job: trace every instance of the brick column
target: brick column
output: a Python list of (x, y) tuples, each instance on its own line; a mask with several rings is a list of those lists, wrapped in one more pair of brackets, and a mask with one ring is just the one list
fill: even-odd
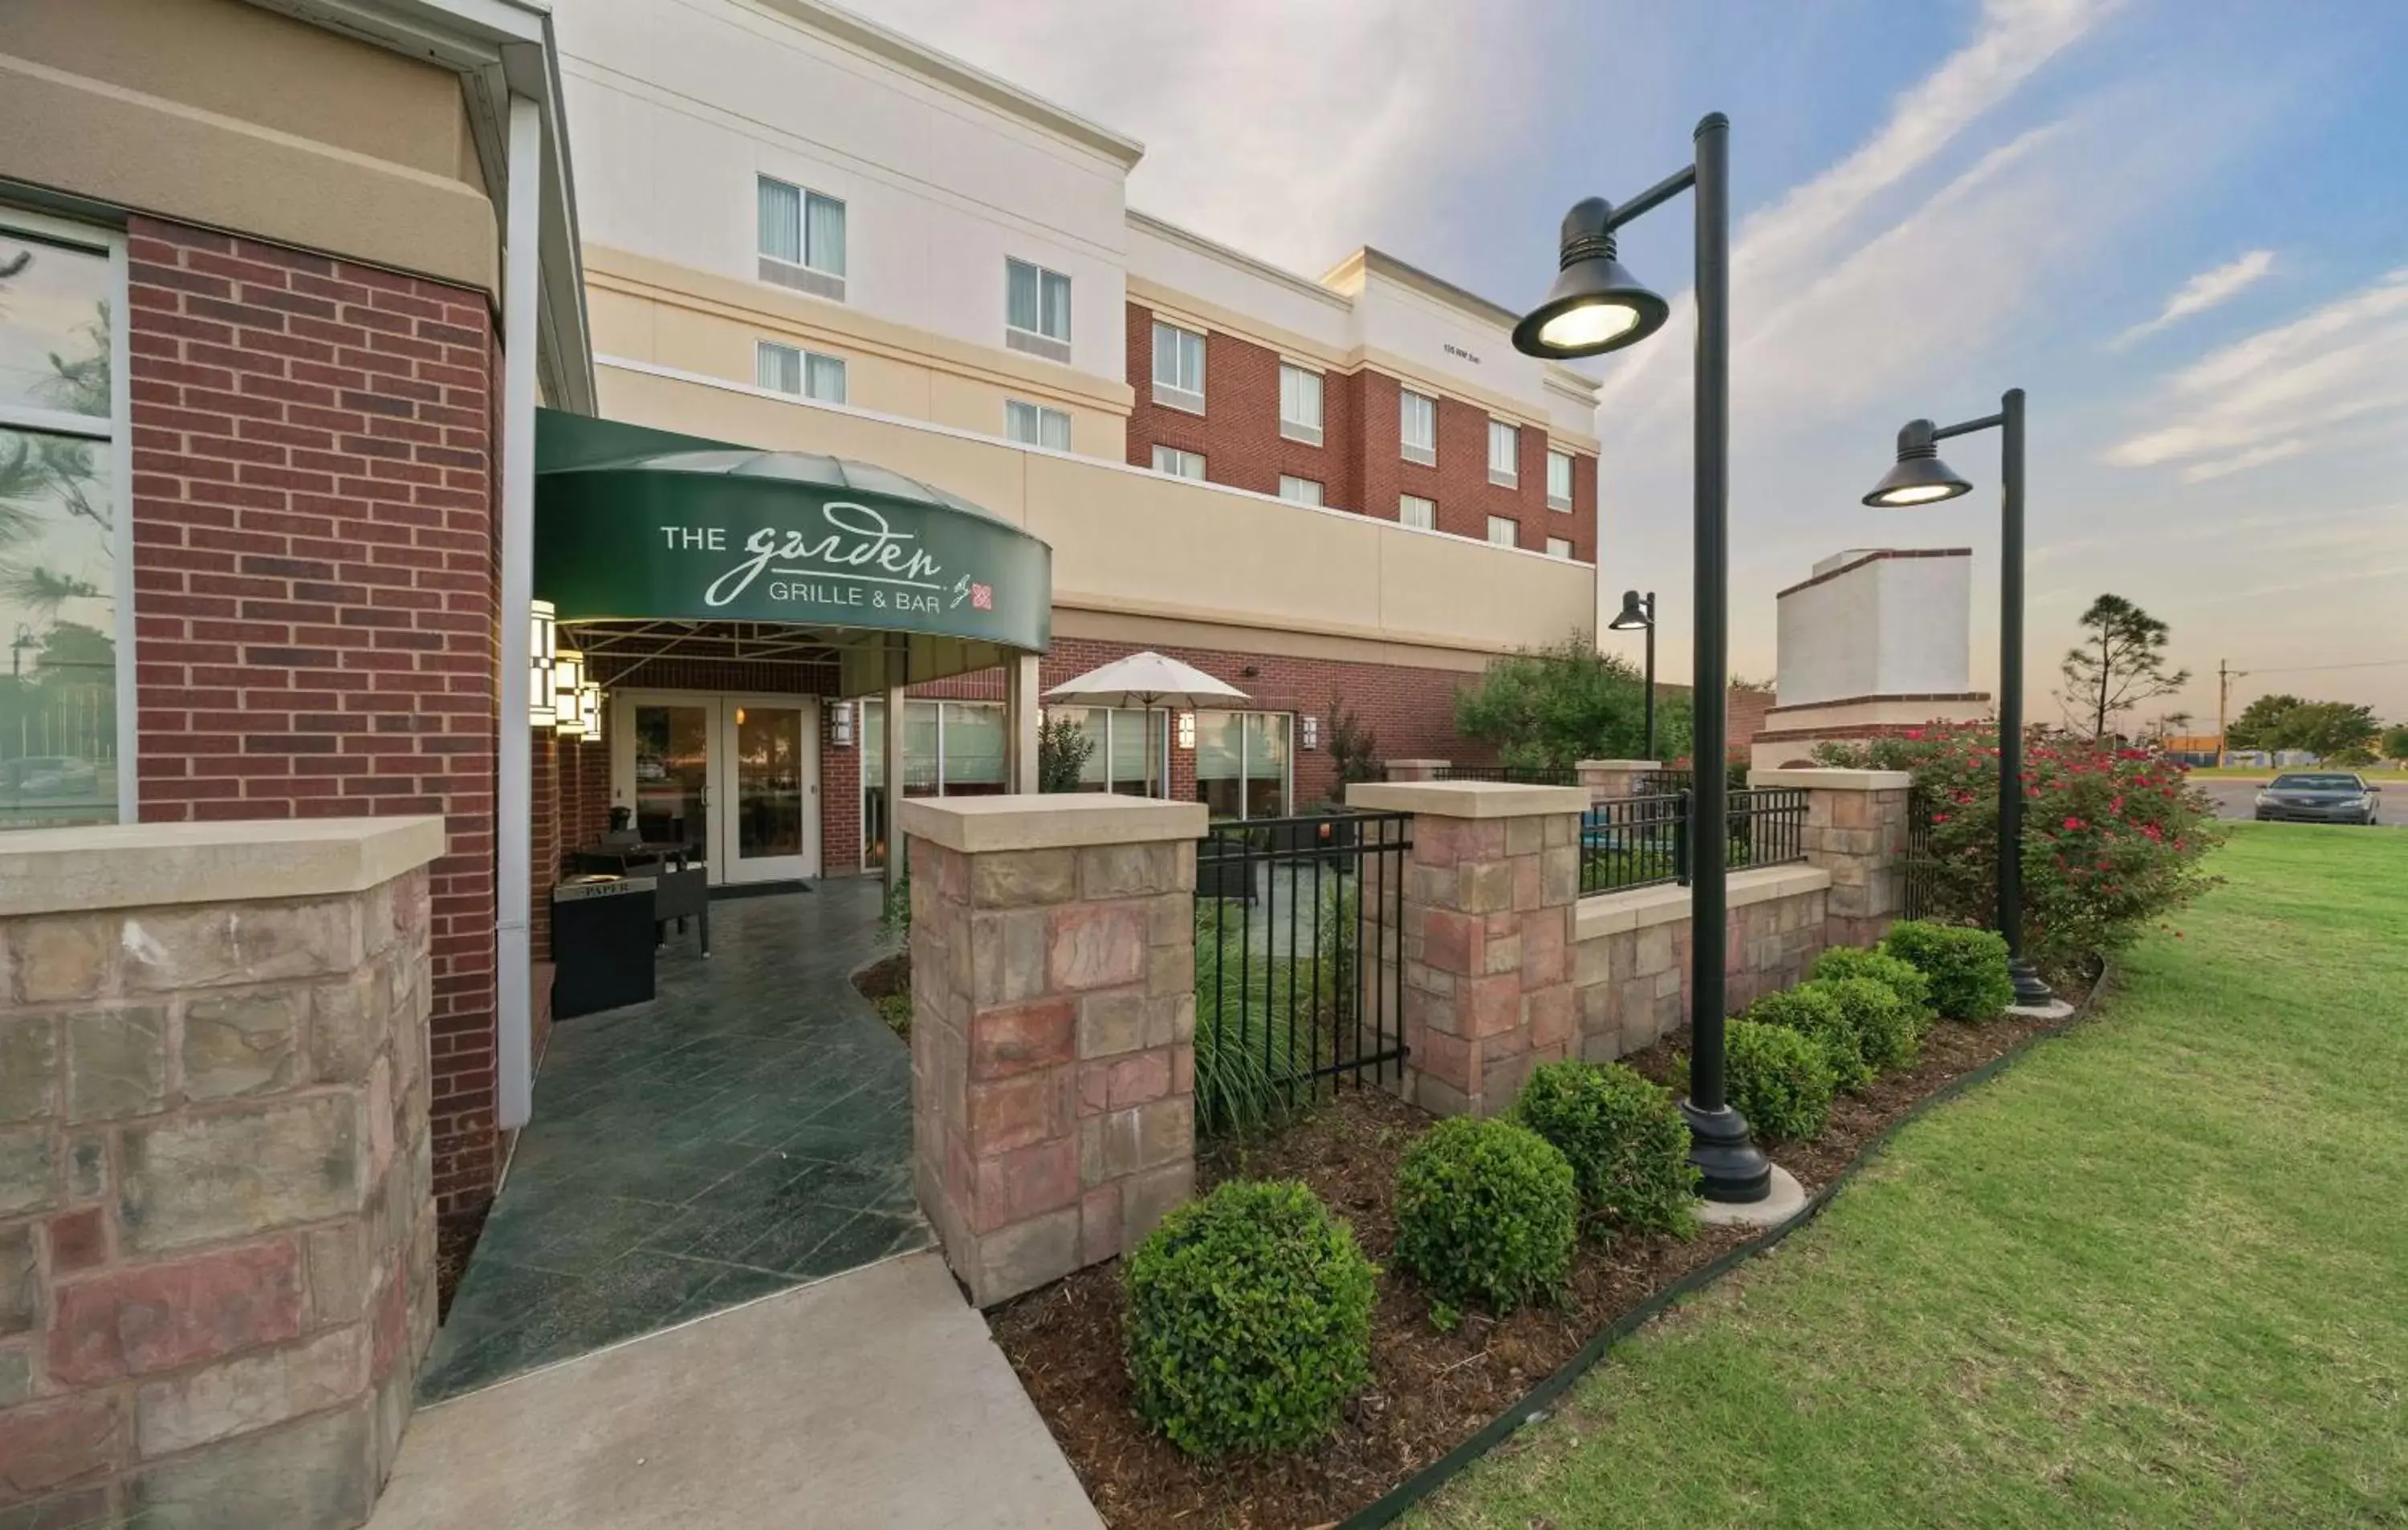
[(1572, 1055), (1575, 1022), (1570, 945), (1579, 882), (1578, 818), (1589, 804), (1586, 789), (1469, 781), (1358, 784), (1348, 789), (1349, 806), (1414, 813), (1403, 898), (1403, 1010), (1407, 1096), (1434, 1114), (1494, 1114), (1511, 1106), (1533, 1065)]
[(1440, 779), (1440, 773), (1450, 766), (1451, 762), (1438, 759), (1400, 759), (1384, 762), (1385, 779), (1390, 783), (1403, 782), (1434, 781)]
[(1904, 908), (1904, 860), (1908, 846), (1908, 804), (1913, 777), (1904, 771), (1800, 769), (1752, 770), (1750, 786), (1807, 788), (1809, 794), (1803, 843), (1809, 864), (1830, 872), (1826, 937), (1829, 945), (1871, 946)]
[(1099, 794), (905, 800), (898, 825), (908, 841), (912, 912), (912, 1085), (915, 1187), (953, 1269), (983, 1307), (1129, 1251), (1194, 1186), (1195, 848), (1207, 824), (1204, 807)]
[(1638, 795), (1645, 777), (1663, 768), (1660, 762), (1637, 760), (1584, 760), (1576, 765), (1580, 785), (1587, 790), (1592, 803)]

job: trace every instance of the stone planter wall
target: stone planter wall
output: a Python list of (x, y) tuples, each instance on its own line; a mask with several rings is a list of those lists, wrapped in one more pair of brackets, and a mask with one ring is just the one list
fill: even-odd
[[(1583, 898), (1575, 914), (1574, 981), (1578, 995), (1579, 1056), (1603, 1063), (1647, 1047), (1689, 1019), (1690, 890), (1668, 884)], [(1827, 898), (1833, 880), (1828, 873), (1807, 865), (1731, 873), (1727, 883), (1727, 1009), (1735, 1015), (1762, 995), (1799, 983), (1827, 943)]]
[(1828, 909), (1829, 943), (1864, 946), (1877, 944), (1891, 922), (1904, 916), (1911, 774), (1896, 771), (1796, 768), (1750, 771), (1751, 787), (1804, 787), (1810, 794), (1801, 842), (1809, 864), (1829, 871), (1832, 882)]
[(435, 1328), (434, 1224), (428, 1125), (429, 863), (443, 851), (442, 822), (435, 818), (153, 826), (16, 835), (0, 846), (0, 1524), (347, 1530), (366, 1521), (407, 1421), (415, 1369)]

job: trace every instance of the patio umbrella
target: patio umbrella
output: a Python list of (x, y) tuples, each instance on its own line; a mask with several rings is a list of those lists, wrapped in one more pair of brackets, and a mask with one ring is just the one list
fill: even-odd
[(1156, 708), (1192, 709), (1250, 700), (1246, 694), (1189, 665), (1151, 651), (1142, 651), (1108, 664), (1044, 692), (1047, 700), (1068, 705), (1145, 709), (1149, 794), (1162, 778), (1154, 768), (1151, 712)]

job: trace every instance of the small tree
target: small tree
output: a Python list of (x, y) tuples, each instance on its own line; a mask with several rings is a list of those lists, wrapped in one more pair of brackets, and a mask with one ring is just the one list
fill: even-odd
[(1081, 786), (1082, 774), (1096, 747), (1096, 740), (1075, 720), (1056, 714), (1040, 725), (1039, 736), (1039, 791), (1049, 794), (1076, 792)]
[(2191, 679), (2188, 670), (2167, 671), (2165, 649), (2170, 637), (2170, 626), (2118, 594), (2099, 595), (2080, 619), (2086, 635), (2082, 644), (2069, 651), (2060, 667), (2066, 685), (2059, 694), (2070, 717), (2087, 728), (2090, 737), (2102, 738), (2110, 734), (2110, 724), (2146, 701), (2180, 691)]
[(2284, 715), (2277, 730), (2276, 748), (2306, 751), (2325, 759), (2366, 750), (2379, 735), (2380, 727), (2367, 706), (2335, 702), (2303, 702)]
[(1327, 719), (1328, 749), (1335, 769), (1337, 790), (1342, 800), (1344, 788), (1352, 783), (1380, 780), (1383, 771), (1378, 759), (1376, 735), (1362, 723), (1359, 715), (1347, 708), (1341, 697), (1332, 696)]
[[(1491, 661), (1479, 682), (1457, 695), (1456, 727), (1463, 736), (1493, 745), (1506, 765), (1563, 769), (1587, 758), (1635, 758), (1644, 744), (1645, 682), (1640, 671), (1627, 660), (1599, 652), (1586, 635), (1575, 633), (1553, 648), (1522, 651)], [(1658, 696), (1657, 728), (1659, 757), (1671, 758), (1688, 751), (1687, 708)]]
[(2225, 735), (2227, 748), (2236, 750), (2271, 750), (2281, 747), (2278, 741), (2283, 719), (2302, 705), (2300, 697), (2286, 694), (2274, 694), (2258, 696), (2227, 724)]
[(2384, 757), (2394, 760), (2408, 760), (2408, 722), (2391, 726), (2383, 733), (2381, 740), (2381, 751)]

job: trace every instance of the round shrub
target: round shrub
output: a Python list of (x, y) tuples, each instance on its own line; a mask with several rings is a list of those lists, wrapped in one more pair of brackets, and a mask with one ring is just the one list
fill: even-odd
[(1876, 1076), (1911, 1065), (1918, 1057), (1925, 1017), (1909, 1008), (1889, 985), (1870, 978), (1819, 979), (1807, 986), (1823, 991), (1840, 1008), (1867, 1067)]
[(1845, 1010), (1822, 983), (1809, 982), (1761, 997), (1745, 1011), (1745, 1018), (1760, 1023), (1786, 1027), (1810, 1038), (1824, 1050), (1838, 1087), (1853, 1091), (1870, 1083), (1875, 1075)]
[(1791, 1027), (1741, 1019), (1730, 1022), (1726, 1033), (1726, 1081), (1728, 1103), (1740, 1111), (1759, 1139), (1769, 1142), (1813, 1138), (1826, 1124), (1837, 1080), (1823, 1046)]
[(1517, 1119), (1560, 1151), (1571, 1165), (1584, 1209), (1600, 1222), (1636, 1230), (1685, 1234), (1694, 1228), (1697, 1170), (1689, 1162), (1690, 1132), (1670, 1094), (1621, 1063), (1594, 1066), (1574, 1060), (1543, 1065), (1532, 1071), (1516, 1108)]
[(1125, 1263), (1125, 1352), (1139, 1413), (1183, 1451), (1197, 1456), (1299, 1450), (1329, 1431), (1346, 1399), (1367, 1385), (1375, 1268), (1360, 1251), (1352, 1234), (1301, 1182), (1231, 1181), (1170, 1213)]
[(1929, 981), (1933, 1006), (1942, 1016), (1961, 1021), (1992, 1020), (2014, 999), (2007, 966), (2007, 948), (2003, 937), (1992, 931), (1918, 921), (1903, 921), (1893, 924), (1883, 941), (1883, 951), (1914, 965)]
[(1436, 1124), (1409, 1151), (1398, 1172), (1395, 1206), (1398, 1232), (1394, 1257), (1445, 1303), (1481, 1300), (1499, 1315), (1564, 1283), (1575, 1247), (1579, 1201), (1572, 1166), (1561, 1151), (1526, 1126), (1508, 1119), (1455, 1117)]
[(1885, 984), (1918, 1019), (1932, 1012), (1930, 981), (1911, 964), (1877, 949), (1839, 946), (1827, 949), (1819, 955), (1809, 975), (1813, 979), (1870, 979)]

